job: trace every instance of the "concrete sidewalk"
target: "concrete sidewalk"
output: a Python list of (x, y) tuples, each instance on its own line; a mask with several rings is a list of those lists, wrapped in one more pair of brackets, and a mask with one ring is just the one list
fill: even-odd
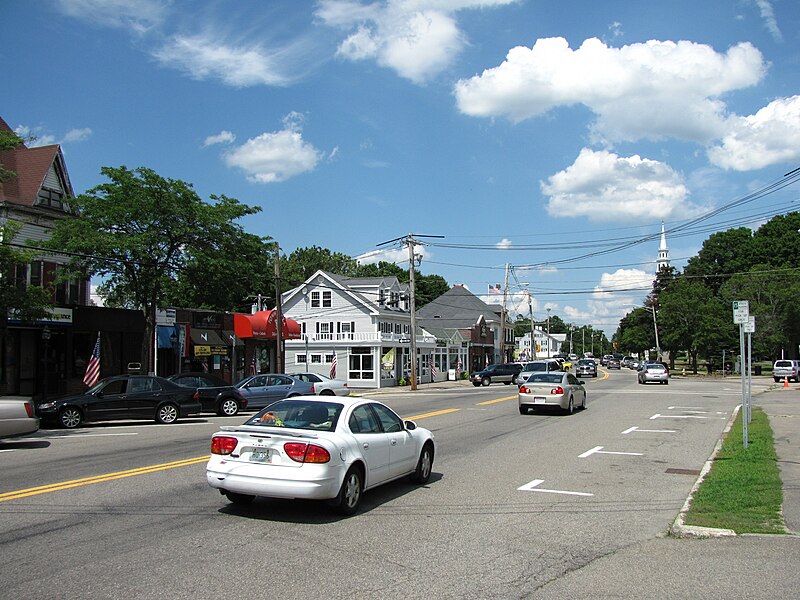
[(800, 387), (793, 386), (786, 388), (779, 388), (753, 398), (753, 404), (763, 409), (768, 416), (774, 435), (775, 445), (783, 488), (783, 510), (786, 527), (790, 532), (800, 535)]

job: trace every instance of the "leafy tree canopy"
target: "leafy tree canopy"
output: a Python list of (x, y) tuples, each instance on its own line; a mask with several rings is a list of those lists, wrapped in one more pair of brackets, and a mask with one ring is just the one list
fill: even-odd
[(50, 290), (35, 286), (17, 285), (12, 280), (12, 274), (16, 267), (23, 267), (29, 264), (33, 257), (33, 252), (10, 245), (17, 235), (21, 226), (13, 220), (0, 224), (0, 325), (4, 324), (9, 311), (13, 311), (16, 317), (24, 321), (31, 321), (43, 318), (46, 314), (48, 308), (52, 306)]

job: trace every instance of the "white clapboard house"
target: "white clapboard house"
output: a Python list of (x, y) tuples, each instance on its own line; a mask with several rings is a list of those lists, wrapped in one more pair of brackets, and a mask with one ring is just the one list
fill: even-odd
[[(282, 311), (285, 316), (298, 322), (301, 327), (300, 340), (286, 340), (286, 373), (309, 372), (325, 374), (346, 381), (351, 388), (374, 388), (395, 386), (406, 382), (410, 377), (411, 318), (410, 313), (410, 292), (408, 284), (401, 284), (396, 277), (377, 277), (355, 278), (342, 276), (318, 270), (301, 285), (282, 295)], [(418, 383), (430, 382), (436, 338), (418, 327), (416, 334)]]

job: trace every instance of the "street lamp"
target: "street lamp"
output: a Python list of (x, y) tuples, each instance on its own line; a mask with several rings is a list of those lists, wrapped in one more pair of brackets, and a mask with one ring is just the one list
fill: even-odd
[(647, 310), (651, 312), (653, 317), (655, 340), (656, 353), (657, 353), (656, 359), (660, 360), (661, 356), (659, 340), (657, 322), (656, 315), (656, 311), (655, 307), (646, 306), (629, 304), (628, 306), (631, 306), (635, 308), (642, 308)]

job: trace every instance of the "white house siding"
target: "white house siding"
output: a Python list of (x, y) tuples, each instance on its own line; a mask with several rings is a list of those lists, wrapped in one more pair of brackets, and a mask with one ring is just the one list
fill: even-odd
[[(318, 272), (298, 288), (287, 293), (282, 308), (286, 317), (296, 320), (304, 333), (300, 340), (286, 340), (286, 360), (287, 372), (309, 371), (329, 375), (335, 353), (337, 363), (336, 378), (346, 380), (350, 388), (374, 388), (394, 386), (404, 374), (410, 344), (406, 341), (410, 333), (410, 314), (402, 311), (388, 311), (378, 306), (378, 287), (357, 282), (355, 296), (339, 288), (339, 283)], [(429, 358), (432, 354), (435, 342), (432, 336), (418, 336), (417, 344), (419, 357), (418, 382), (430, 382)], [(388, 302), (390, 290), (399, 295), (405, 288), (393, 284), (386, 286)], [(325, 291), (331, 291), (331, 307), (323, 306)], [(312, 292), (319, 292), (320, 307), (312, 306)], [(381, 331), (380, 323), (391, 323), (391, 330)]]

